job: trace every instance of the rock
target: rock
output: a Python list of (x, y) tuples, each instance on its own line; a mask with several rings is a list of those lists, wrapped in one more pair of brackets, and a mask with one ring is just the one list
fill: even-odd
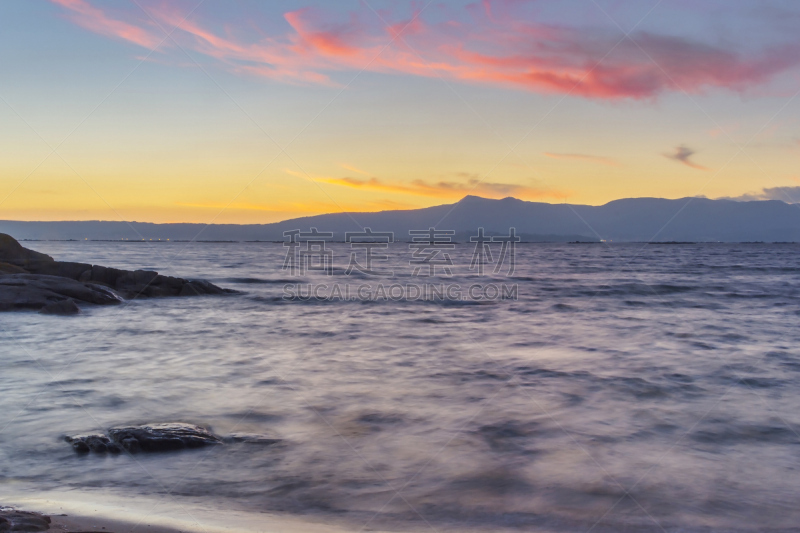
[[(0, 311), (20, 309), (41, 309), (51, 304), (60, 302), (70, 298), (82, 302), (97, 304), (118, 303), (122, 298), (215, 295), (237, 293), (232, 290), (224, 289), (203, 280), (191, 280), (161, 275), (156, 272), (142, 270), (130, 271), (82, 263), (54, 261), (52, 257), (25, 248), (9, 235), (0, 234)], [(67, 309), (70, 304), (63, 304), (55, 309)], [(59, 284), (50, 278), (62, 280)]]
[(242, 443), (264, 445), (266, 446), (280, 443), (283, 439), (271, 438), (264, 435), (256, 434), (235, 433), (223, 437), (223, 441), (234, 443)]
[(114, 428), (108, 431), (108, 436), (100, 434), (68, 436), (64, 439), (71, 444), (77, 453), (119, 453), (124, 449), (130, 453), (145, 452), (158, 452), (196, 448), (225, 443), (242, 443), (266, 446), (282, 443), (282, 439), (274, 438), (259, 434), (236, 433), (220, 438), (203, 427), (182, 423), (164, 423)]
[(121, 453), (120, 447), (105, 435), (96, 434), (94, 435), (85, 435), (69, 436), (65, 437), (66, 441), (72, 444), (74, 451), (81, 453), (87, 453), (91, 451), (97, 453)]
[(9, 235), (0, 233), (0, 262), (12, 264), (24, 269), (30, 271), (31, 267), (35, 267), (54, 262), (53, 258), (47, 255), (24, 248), (19, 242)]
[(104, 287), (92, 284), (87, 284), (61, 277), (31, 274), (12, 274), (0, 276), (0, 311), (27, 309), (42, 309), (49, 305), (71, 299), (82, 302), (100, 305), (118, 304), (123, 300), (112, 291)]
[(80, 281), (91, 281), (91, 277), (86, 275), (86, 271), (91, 271), (92, 265), (82, 263), (54, 261), (50, 263), (42, 263), (31, 268), (31, 272), (37, 274), (49, 275), (68, 278)]
[(62, 316), (75, 315), (80, 313), (80, 309), (77, 305), (74, 300), (70, 299), (65, 300), (49, 304), (43, 307), (40, 311), (40, 313), (45, 314), (60, 315)]
[(25, 269), (15, 265), (9, 264), (11, 263), (0, 262), (0, 274), (7, 274), (28, 273)]
[(12, 509), (4, 508), (0, 508), (0, 532), (34, 532), (45, 531), (49, 529), (51, 521), (49, 517), (38, 513), (19, 511)]
[(197, 448), (222, 443), (221, 439), (211, 433), (206, 429), (195, 425), (180, 423), (168, 423), (166, 424), (153, 424), (138, 426), (113, 428), (108, 431), (109, 437), (115, 442), (132, 453), (139, 451), (154, 452), (176, 450), (187, 448)]

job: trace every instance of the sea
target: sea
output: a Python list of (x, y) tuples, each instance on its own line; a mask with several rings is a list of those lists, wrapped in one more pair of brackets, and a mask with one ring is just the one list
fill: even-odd
[[(19, 312), (0, 314), (0, 492), (21, 497), (58, 489), (94, 501), (109, 496), (130, 501), (144, 498), (181, 505), (303, 517), (344, 526), (349, 530), (482, 531), (798, 531), (800, 515), (800, 244), (517, 243), (504, 250), (463, 242), (430, 251), (399, 242), (374, 247), (328, 242), (314, 248), (262, 242), (23, 242), (55, 258), (206, 280), (238, 292), (222, 296), (134, 299), (115, 306), (86, 306), (74, 318)], [(241, 442), (167, 453), (77, 454), (63, 438), (69, 434), (101, 433), (114, 426), (171, 422), (197, 423), (222, 436), (248, 434), (280, 440), (276, 445)]]

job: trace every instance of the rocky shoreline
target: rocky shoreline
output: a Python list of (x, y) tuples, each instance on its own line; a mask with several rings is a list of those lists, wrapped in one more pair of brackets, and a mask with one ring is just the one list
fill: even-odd
[(25, 248), (11, 236), (0, 233), (0, 311), (38, 310), (43, 313), (69, 315), (81, 312), (77, 303), (95, 305), (114, 305), (130, 299), (160, 297), (214, 295), (231, 294), (237, 292), (219, 287), (205, 280), (193, 280), (161, 275), (154, 271), (138, 270), (131, 271), (84, 263), (57, 261), (48, 255)]
[(39, 513), (33, 512), (20, 511), (12, 508), (0, 507), (0, 533), (11, 532), (32, 532), (45, 531), (50, 528), (51, 521), (50, 517)]

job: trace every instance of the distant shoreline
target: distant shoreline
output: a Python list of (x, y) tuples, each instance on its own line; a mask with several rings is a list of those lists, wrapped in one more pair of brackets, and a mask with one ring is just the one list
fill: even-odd
[[(714, 244), (725, 245), (759, 244), (770, 245), (779, 245), (800, 244), (800, 241), (674, 241), (626, 241), (612, 242), (578, 241), (559, 242), (547, 241), (523, 241), (516, 244), (524, 244), (571, 245), (577, 244), (606, 245), (710, 245)], [(19, 242), (101, 242), (115, 243), (148, 244), (160, 243), (162, 244), (177, 243), (222, 244), (282, 244), (287, 241), (271, 240), (147, 240), (117, 239), (19, 239)], [(463, 244), (474, 245), (474, 243), (463, 241), (452, 241), (452, 244)], [(326, 243), (350, 244), (341, 240), (330, 240)], [(395, 244), (409, 243), (412, 241), (396, 241)]]
[[(309, 232), (315, 227), (321, 239), (332, 241), (346, 240), (347, 235), (366, 235), (368, 231), (393, 233), (395, 242), (435, 231), (452, 241), (468, 241), (482, 229), (486, 237), (514, 235), (528, 242), (616, 242), (646, 243), (657, 240), (664, 242), (800, 242), (800, 206), (775, 200), (751, 201), (714, 200), (690, 197), (679, 199), (647, 198), (631, 198), (616, 200), (600, 206), (530, 202), (509, 197), (499, 200), (468, 196), (455, 203), (417, 209), (370, 212), (352, 212), (321, 214), (268, 223), (246, 224), (184, 222), (160, 223), (125, 221), (26, 221), (0, 220), (0, 231), (21, 239), (96, 240), (165, 241), (192, 241), (199, 239), (216, 242), (241, 241), (281, 242), (289, 232)], [(310, 233), (298, 237), (309, 238)]]

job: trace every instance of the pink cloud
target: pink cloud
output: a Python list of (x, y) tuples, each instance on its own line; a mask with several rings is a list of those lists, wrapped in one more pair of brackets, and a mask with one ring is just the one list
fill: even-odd
[(145, 8), (153, 20), (142, 20), (142, 12), (112, 16), (87, 0), (50, 0), (69, 11), (71, 20), (88, 30), (150, 48), (164, 38), (159, 26), (169, 31), (175, 26), (174, 39), (182, 46), (216, 59), (233, 71), (291, 83), (334, 84), (332, 77), (336, 72), (368, 70), (375, 72), (431, 77), (440, 76), (469, 83), (494, 85), (543, 93), (566, 94), (597, 99), (651, 99), (666, 91), (698, 92), (711, 88), (742, 90), (767, 83), (776, 76), (800, 64), (800, 44), (794, 43), (746, 54), (681, 37), (640, 32), (631, 36), (637, 41), (621, 40), (619, 30), (581, 29), (539, 23), (510, 14), (514, 1), (497, 6), (486, 0), (464, 20), (447, 20), (433, 24), (419, 17), (380, 23), (372, 12), (350, 14), (348, 20), (312, 7), (284, 13), (285, 30), (268, 35), (246, 31), (252, 21), (230, 21), (225, 32), (214, 30), (215, 21), (196, 12), (189, 19), (166, 3), (150, 4)]
[(70, 19), (80, 26), (97, 33), (108, 36), (117, 37), (147, 48), (154, 48), (163, 40), (141, 26), (114, 19), (106, 14), (103, 10), (95, 7), (85, 0), (50, 0), (54, 3), (62, 6), (71, 12)]

